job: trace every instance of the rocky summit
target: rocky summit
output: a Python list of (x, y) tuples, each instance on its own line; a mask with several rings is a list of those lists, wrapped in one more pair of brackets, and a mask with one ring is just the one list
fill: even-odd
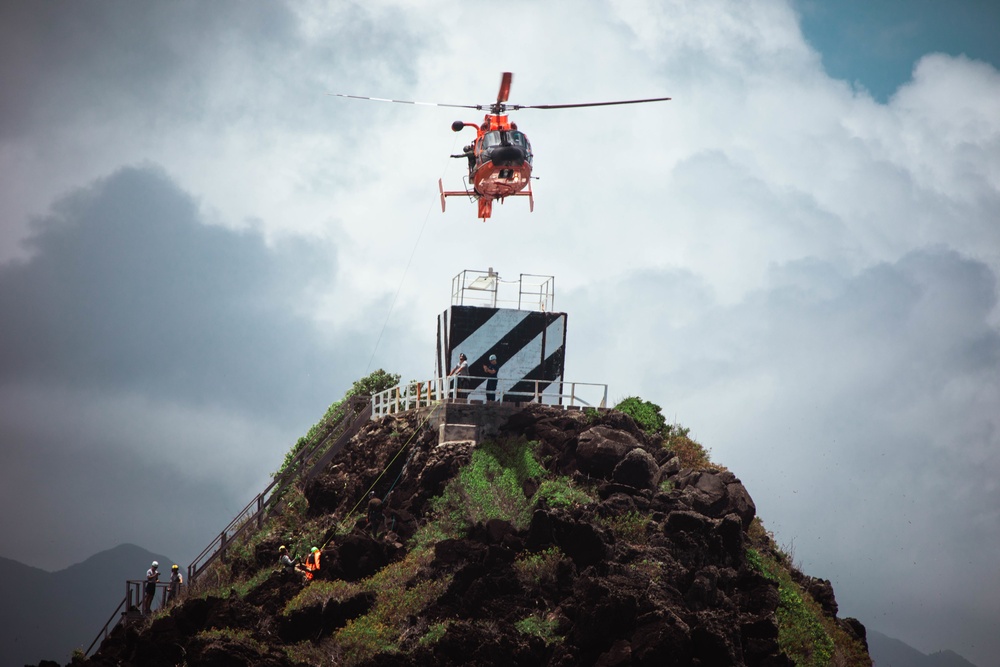
[[(74, 657), (73, 665), (103, 666), (488, 665), (699, 665), (703, 666), (870, 665), (863, 626), (854, 619), (839, 619), (831, 583), (798, 572), (757, 519), (754, 501), (738, 477), (720, 466), (681, 454), (680, 440), (644, 430), (621, 411), (571, 411), (531, 404), (511, 412), (487, 439), (443, 442), (424, 412), (413, 411), (369, 422), (319, 476), (286, 492), (281, 507), (199, 578), (181, 600), (144, 622), (117, 628), (90, 658)], [(312, 545), (322, 547), (321, 570), (312, 581), (278, 566), (278, 546), (304, 558)], [(384, 500), (381, 515), (365, 516), (370, 493)]]

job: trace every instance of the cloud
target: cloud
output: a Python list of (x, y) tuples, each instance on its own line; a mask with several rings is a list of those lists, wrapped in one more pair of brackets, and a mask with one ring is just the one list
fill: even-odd
[(931, 246), (850, 274), (831, 263), (808, 258), (771, 267), (765, 285), (734, 303), (722, 303), (699, 276), (676, 270), (630, 272), (603, 288), (578, 289), (563, 297), (571, 314), (572, 373), (577, 376), (609, 378), (614, 399), (635, 392), (662, 405), (665, 415), (684, 424), (747, 484), (763, 519), (809, 574), (833, 579), (843, 612), (876, 622), (878, 627), (896, 633), (935, 632), (939, 622), (929, 610), (947, 604), (966, 617), (996, 618), (1000, 610), (984, 577), (1000, 540), (992, 529), (1000, 519), (1000, 421), (994, 407), (1000, 403), (1000, 329), (991, 320), (997, 304), (997, 278), (988, 265), (941, 246)]
[[(334, 364), (335, 353), (370, 348), (355, 332), (320, 326), (309, 316), (317, 283), (328, 287), (337, 269), (336, 248), (287, 240), (269, 246), (253, 229), (240, 232), (205, 225), (197, 202), (181, 190), (161, 168), (146, 166), (123, 169), (58, 201), (49, 216), (34, 221), (28, 259), (0, 266), (0, 382), (5, 500), (23, 510), (5, 519), (5, 531), (15, 542), (54, 533), (96, 549), (125, 540), (162, 544), (167, 552), (189, 556), (200, 539), (249, 499), (246, 489), (261, 486), (287, 449), (339, 394), (358, 369)], [(128, 498), (139, 498), (176, 508), (166, 523), (143, 522), (143, 510)], [(104, 517), (93, 528), (93, 515)]]
[(304, 294), (312, 282), (328, 280), (336, 270), (335, 251), (321, 256), (314, 247), (289, 242), (269, 249), (254, 231), (236, 233), (203, 224), (195, 201), (178, 189), (161, 169), (127, 168), (57, 203), (52, 216), (36, 222), (36, 233), (27, 243), (33, 259), (0, 267), (0, 309), (17, 315), (0, 324), (5, 345), (0, 354), (0, 378), (8, 382), (31, 380), (157, 395), (182, 396), (194, 403), (218, 401), (238, 404), (244, 409), (281, 414), (290, 400), (272, 387), (310, 367), (309, 355), (328, 351), (302, 313)]

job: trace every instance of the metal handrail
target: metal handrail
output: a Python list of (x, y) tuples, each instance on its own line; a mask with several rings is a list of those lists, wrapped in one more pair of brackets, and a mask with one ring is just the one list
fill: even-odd
[[(109, 625), (112, 631), (119, 624), (121, 620), (120, 618), (115, 619), (125, 604), (126, 604), (127, 596), (122, 600), (106, 622), (95, 638), (88, 647), (84, 653), (84, 655), (89, 657), (92, 650), (99, 640), (103, 641), (109, 635)], [(112, 627), (112, 621), (115, 621), (114, 625)]]
[[(353, 397), (343, 403), (338, 412), (331, 418), (334, 423), (328, 435), (311, 447), (303, 447), (289, 463), (283, 474), (275, 477), (267, 487), (246, 505), (226, 527), (188, 566), (188, 582), (193, 583), (215, 559), (225, 552), (231, 542), (241, 536), (251, 524), (262, 525), (265, 513), (276, 508), (284, 491), (306, 471), (305, 463), (316, 455), (335, 437), (343, 433), (339, 428), (343, 425), (345, 430), (368, 421), (367, 410), (369, 403), (367, 398)], [(357, 416), (349, 425), (346, 418), (350, 412), (365, 414), (364, 420)], [(274, 507), (267, 507), (273, 503)]]
[[(99, 641), (105, 640), (111, 632), (121, 624), (135, 606), (142, 603), (145, 580), (126, 580), (126, 593), (122, 600), (83, 654), (90, 657), (92, 651)], [(160, 608), (165, 607), (168, 601), (167, 595), (171, 582), (157, 582), (156, 586), (160, 591)], [(124, 606), (125, 612), (121, 611)]]
[[(431, 405), (448, 400), (480, 398), (485, 401), (488, 392), (481, 384), (489, 379), (497, 380), (497, 386), (492, 392), (496, 401), (512, 398), (518, 402), (546, 403), (568, 407), (607, 407), (607, 384), (505, 378), (481, 376), (446, 376), (424, 381), (403, 383), (371, 396), (372, 419)], [(580, 394), (580, 389), (597, 387), (599, 396), (586, 401)], [(460, 387), (462, 379), (477, 386)], [(528, 389), (517, 389), (519, 385)]]

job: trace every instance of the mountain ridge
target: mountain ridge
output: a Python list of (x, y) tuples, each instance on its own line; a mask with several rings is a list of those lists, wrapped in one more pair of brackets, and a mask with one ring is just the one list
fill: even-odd
[(85, 648), (100, 630), (100, 626), (123, 598), (126, 579), (141, 579), (153, 559), (167, 564), (170, 560), (128, 542), (94, 554), (80, 562), (57, 571), (51, 572), (0, 556), (0, 598), (5, 602), (0, 607), (0, 665), (35, 664), (42, 658), (68, 661), (74, 648)]

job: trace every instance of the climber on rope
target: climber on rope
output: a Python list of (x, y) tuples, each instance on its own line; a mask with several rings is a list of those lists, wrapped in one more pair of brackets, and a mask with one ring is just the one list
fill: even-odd
[(288, 573), (295, 571), (299, 557), (290, 557), (286, 546), (282, 545), (279, 548), (279, 564), (282, 568), (282, 572)]
[(372, 492), (369, 493), (369, 498), (366, 516), (367, 528), (373, 536), (377, 535), (382, 526), (383, 518), (383, 502)]
[(320, 572), (321, 552), (319, 548), (313, 546), (310, 551), (310, 553), (306, 558), (304, 564), (300, 565), (300, 569), (304, 572), (306, 581), (310, 581)]

